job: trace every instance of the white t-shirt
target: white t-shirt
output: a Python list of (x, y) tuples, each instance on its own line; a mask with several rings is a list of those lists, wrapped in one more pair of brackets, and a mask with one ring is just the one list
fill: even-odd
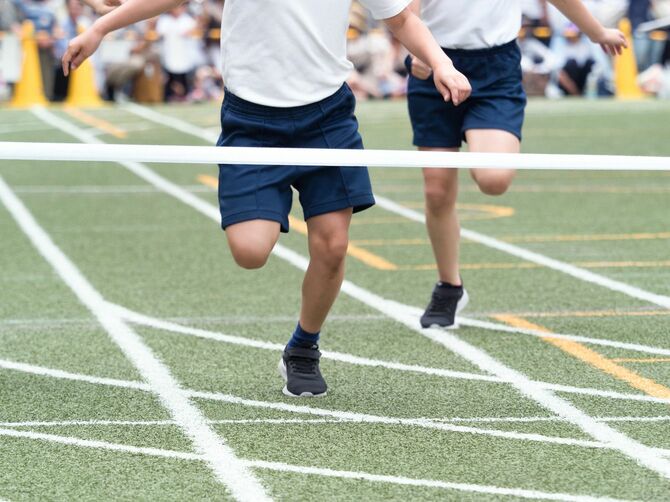
[[(293, 107), (317, 102), (335, 93), (346, 80), (353, 66), (346, 58), (346, 38), (351, 0), (225, 0), (222, 24), (222, 61), (224, 84), (229, 91), (245, 100), (262, 105), (277, 107)], [(410, 0), (361, 0), (362, 5), (368, 8), (376, 19), (386, 19), (397, 15), (409, 4)]]
[(517, 38), (521, 25), (521, 0), (421, 0), (421, 16), (440, 45), (445, 48), (460, 49), (477, 49), (488, 48), (504, 44)]
[(183, 74), (188, 73), (195, 69), (198, 62), (198, 41), (194, 38), (193, 33), (197, 26), (196, 20), (185, 12), (178, 17), (168, 14), (162, 15), (157, 22), (156, 31), (163, 38), (161, 48), (161, 56), (162, 64), (168, 72), (175, 74)]

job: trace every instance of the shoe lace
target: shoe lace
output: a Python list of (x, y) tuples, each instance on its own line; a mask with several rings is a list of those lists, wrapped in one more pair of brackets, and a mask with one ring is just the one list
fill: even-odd
[(313, 375), (317, 374), (317, 361), (313, 359), (301, 357), (294, 356), (288, 359), (288, 364), (292, 372), (296, 373), (305, 374), (309, 374)]
[(428, 309), (429, 311), (442, 312), (446, 312), (450, 314), (455, 312), (456, 302), (451, 297), (434, 293), (433, 292), (431, 299)]

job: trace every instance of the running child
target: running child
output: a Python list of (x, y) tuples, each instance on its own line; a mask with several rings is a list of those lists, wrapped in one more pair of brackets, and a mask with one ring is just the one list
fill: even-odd
[[(350, 0), (226, 0), (223, 13), (222, 32), (223, 70), (226, 92), (221, 112), (222, 133), (217, 145), (255, 147), (363, 148), (354, 112), (355, 100), (350, 90), (344, 83), (352, 67), (346, 58), (346, 37)], [(318, 334), (339, 292), (343, 278), (351, 215), (375, 204), (366, 168), (220, 165), (219, 198), (223, 226), (234, 260), (245, 269), (257, 269), (265, 264), (280, 234), (289, 230), (288, 216), (292, 202), (292, 187), (298, 190), (307, 226), (310, 261), (302, 287), (302, 301), (299, 322), (278, 364), (286, 383), (283, 392), (290, 396), (320, 396), (326, 393), (327, 387), (319, 368)], [(395, 36), (432, 69), (435, 87), (443, 100), (459, 105), (469, 96), (470, 88), (467, 79), (457, 71), (421, 21), (408, 7), (410, 0), (363, 0), (363, 4), (379, 19), (383, 19)], [(114, 11), (98, 19), (90, 29), (72, 41), (62, 61), (65, 73), (77, 67), (95, 51), (107, 33), (174, 8), (182, 0), (128, 0)]]
[[(422, 18), (453, 63), (469, 79), (473, 92), (467, 102), (458, 107), (444, 101), (430, 80), (431, 68), (416, 55), (408, 58), (411, 72), (408, 89), (408, 107), (414, 135), (414, 144), (419, 150), (436, 151), (458, 151), (464, 139), (470, 152), (519, 153), (526, 98), (522, 85), (521, 56), (516, 40), (522, 21), (521, 0), (413, 0), (412, 7)], [(455, 314), (467, 304), (468, 298), (459, 273), (460, 228), (456, 208), (459, 172), (455, 169), (423, 169), (427, 229), (437, 264), (438, 281), (433, 290), (430, 302), (420, 322), (424, 328), (432, 326), (455, 328)], [(580, 0), (549, 0), (594, 42), (600, 44), (605, 52), (611, 55), (619, 54), (627, 45), (624, 35), (617, 30), (604, 28), (590, 13)], [(507, 191), (515, 174), (514, 169), (472, 169), (470, 174), (482, 192), (489, 195), (501, 195)]]

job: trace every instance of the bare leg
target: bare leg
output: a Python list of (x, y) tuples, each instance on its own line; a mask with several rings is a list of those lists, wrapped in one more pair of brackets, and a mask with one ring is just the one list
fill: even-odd
[[(465, 132), (470, 152), (489, 153), (520, 153), (520, 141), (516, 136), (506, 131), (491, 129), (472, 129)], [(470, 171), (472, 177), (479, 187), (482, 192), (488, 195), (500, 195), (506, 192), (511, 184), (516, 172), (514, 169), (476, 169)]]
[(248, 269), (257, 269), (264, 266), (272, 250), (278, 239), (280, 231), (280, 223), (267, 220), (251, 220), (231, 225), (226, 228), (226, 234), (232, 254), (237, 264), (241, 267)]
[[(427, 229), (437, 264), (439, 280), (454, 285), (460, 285), (459, 262), (460, 228), (456, 206), (458, 191), (458, 169), (423, 169)], [(426, 148), (419, 148), (424, 151), (458, 151), (457, 148), (448, 149)]]
[(313, 217), (307, 220), (310, 258), (309, 266), (304, 278), (302, 289), (302, 303), (300, 317), (300, 326), (306, 331), (312, 333), (319, 332), (339, 292), (344, 277), (345, 261), (348, 244), (348, 231), (352, 215), (352, 208)]

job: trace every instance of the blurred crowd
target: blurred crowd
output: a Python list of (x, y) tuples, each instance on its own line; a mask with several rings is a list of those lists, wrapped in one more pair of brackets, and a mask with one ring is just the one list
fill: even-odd
[[(107, 38), (93, 59), (98, 87), (103, 98), (119, 101), (130, 99), (146, 102), (204, 101), (221, 99), (223, 91), (219, 39), (223, 0), (192, 0), (160, 16), (118, 32)], [(525, 86), (529, 94), (555, 98), (567, 95), (607, 96), (613, 93), (614, 76), (611, 59), (584, 36), (546, 0), (523, 0), (523, 28), (520, 37)], [(94, 21), (95, 12), (79, 0), (0, 0), (0, 100), (8, 98), (21, 73), (21, 23), (28, 19), (35, 26), (44, 90), (49, 101), (61, 101), (66, 98), (68, 82), (60, 70), (59, 61), (70, 39)], [(616, 26), (624, 17), (631, 21), (634, 37), (634, 49), (642, 87), (648, 92), (670, 98), (670, 46), (666, 40), (670, 21), (670, 0), (583, 0), (605, 26)], [(406, 91), (405, 51), (381, 24), (372, 20), (365, 9), (354, 1), (348, 34), (349, 56), (355, 68), (349, 83), (359, 99), (379, 99), (403, 96)]]

